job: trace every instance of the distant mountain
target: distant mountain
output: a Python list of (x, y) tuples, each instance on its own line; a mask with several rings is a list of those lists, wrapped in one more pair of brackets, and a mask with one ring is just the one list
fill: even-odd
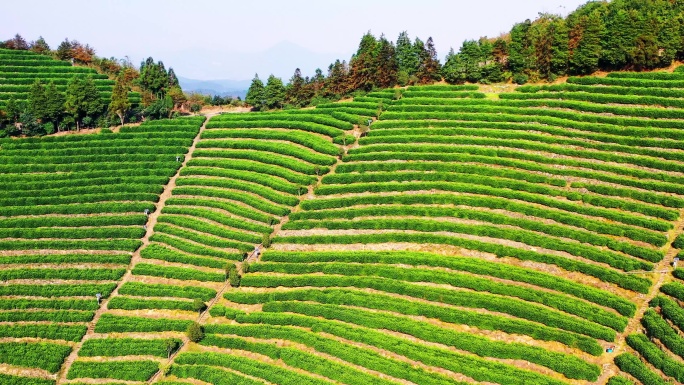
[(240, 97), (244, 100), (246, 93), (252, 80), (199, 80), (186, 78), (178, 76), (182, 89), (186, 92), (194, 92), (209, 95), (219, 95), (223, 97), (227, 96)]
[[(291, 42), (283, 41), (263, 51), (257, 52), (247, 52), (223, 51), (218, 48), (209, 50), (201, 48), (190, 49), (169, 53), (164, 56), (165, 62), (173, 63), (176, 74), (192, 79), (252, 79), (257, 72), (264, 83), (269, 75), (273, 74), (287, 82), (297, 68), (301, 69), (303, 76), (313, 76), (316, 68), (321, 68), (326, 74), (328, 65), (337, 59), (344, 60), (349, 60), (351, 53), (327, 53), (315, 52)], [(201, 67), (196, 64), (198, 59), (207, 64)]]

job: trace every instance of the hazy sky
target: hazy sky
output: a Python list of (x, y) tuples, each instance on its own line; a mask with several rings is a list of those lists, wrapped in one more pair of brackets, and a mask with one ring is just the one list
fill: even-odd
[[(356, 49), (362, 35), (369, 30), (377, 36), (383, 33), (393, 42), (401, 31), (407, 30), (411, 38), (419, 37), (424, 40), (432, 36), (441, 59), (453, 45), (456, 50), (465, 39), (476, 39), (481, 36), (495, 36), (508, 30), (516, 22), (535, 18), (539, 12), (567, 14), (587, 0), (346, 0), (342, 1), (276, 0), (221, 1), (215, 0), (23, 0), (19, 1), (3, 1), (0, 17), (0, 39), (7, 39), (19, 32), (29, 41), (42, 35), (54, 49), (66, 36), (94, 46), (99, 56), (130, 57), (136, 64), (148, 56), (164, 61), (167, 67), (172, 66), (178, 75), (198, 79), (250, 79), (256, 71), (265, 78), (270, 72), (288, 79), (297, 65), (308, 75), (317, 67), (325, 69), (333, 58), (347, 59)], [(284, 59), (283, 52), (294, 52)]]

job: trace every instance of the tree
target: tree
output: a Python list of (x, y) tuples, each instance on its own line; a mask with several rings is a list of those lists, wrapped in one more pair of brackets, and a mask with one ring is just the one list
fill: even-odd
[(146, 61), (142, 62), (140, 68), (139, 85), (144, 91), (148, 91), (160, 99), (164, 97), (166, 92), (169, 87), (170, 80), (169, 75), (166, 70), (162, 61), (155, 63), (153, 57), (148, 57)]
[(303, 107), (309, 104), (310, 100), (305, 93), (306, 93), (305, 89), (306, 83), (304, 79), (301, 74), (301, 71), (298, 67), (295, 71), (286, 88), (285, 95), (286, 103), (292, 106), (297, 107)]
[(179, 80), (178, 79), (173, 69), (173, 68), (170, 67), (168, 73), (168, 87), (171, 88), (176, 87), (180, 88)]
[(186, 330), (186, 335), (190, 341), (194, 342), (198, 342), (202, 340), (204, 337), (204, 332), (202, 326), (196, 322), (191, 323)]
[(5, 41), (5, 48), (9, 49), (18, 50), (28, 50), (29, 46), (25, 39), (19, 34), (16, 34), (12, 39)]
[(350, 89), (349, 74), (346, 62), (337, 60), (328, 67), (328, 75), (325, 81), (325, 88), (324, 95), (328, 97), (337, 98), (341, 97), (347, 94), (349, 89)]
[(23, 109), (17, 101), (13, 94), (9, 99), (5, 107), (5, 111), (7, 116), (11, 123), (16, 123), (18, 121)]
[(466, 81), (473, 82), (478, 82), (481, 78), (481, 63), (484, 64), (482, 54), (479, 43), (473, 40), (465, 41), (458, 54), (462, 57), (463, 68), (463, 72)]
[(264, 96), (265, 106), (270, 109), (278, 109), (282, 108), (285, 100), (285, 88), (283, 83), (281, 79), (274, 76), (275, 75), (270, 75), (267, 82), (264, 92)]
[[(65, 109), (67, 113), (71, 115), (76, 123), (77, 129), (80, 129), (82, 123), (88, 124), (97, 118), (102, 111), (104, 107), (101, 97), (93, 81), (92, 77), (89, 76), (85, 78), (78, 76), (71, 79), (67, 86), (65, 98)], [(83, 120), (88, 117), (87, 121)]]
[(199, 298), (195, 298), (192, 303), (192, 306), (194, 310), (201, 314), (203, 311), (207, 309), (207, 305), (200, 299)]
[(540, 14), (539, 18), (533, 22), (531, 26), (528, 30), (528, 38), (531, 45), (531, 52), (533, 52), (532, 62), (526, 63), (529, 67), (527, 73), (533, 73), (544, 79), (550, 80), (559, 75), (563, 75), (567, 72), (568, 60), (568, 45), (569, 43), (567, 26), (565, 20), (559, 16), (548, 14)]
[(49, 54), (51, 50), (49, 46), (42, 36), (41, 36), (35, 41), (30, 43), (30, 50), (36, 53), (41, 54)]
[(525, 22), (514, 25), (510, 33), (510, 42), (508, 46), (509, 51), (508, 64), (509, 70), (515, 74), (524, 74), (529, 72), (532, 67), (533, 53), (533, 48), (529, 33), (532, 24), (530, 20), (526, 20)]
[(325, 76), (320, 68), (315, 69), (315, 75), (309, 80), (311, 81), (307, 83), (311, 85), (313, 92), (313, 93), (317, 95), (321, 93), (321, 92), (325, 86), (325, 80), (326, 82)]
[(41, 136), (46, 134), (46, 132), (43, 125), (39, 123), (35, 117), (29, 112), (24, 112), (26, 113), (21, 114), (20, 119), (21, 131), (24, 135), (31, 136)]
[(228, 271), (228, 279), (231, 286), (232, 287), (240, 287), (241, 277), (237, 268), (235, 265), (231, 265), (231, 266)]
[(420, 53), (420, 65), (416, 75), (420, 84), (430, 84), (441, 79), (440, 72), (441, 68), (434, 45), (433, 38), (429, 37)]
[(258, 111), (262, 109), (265, 104), (265, 93), (264, 86), (263, 82), (259, 78), (257, 73), (253, 79), (246, 95), (245, 101), (248, 105), (252, 106), (254, 110)]
[(45, 87), (40, 80), (41, 79), (36, 79), (31, 87), (28, 98), (27, 103), (27, 112), (31, 114), (31, 116), (37, 120), (41, 120), (45, 118), (46, 114), (46, 107), (47, 103)]
[(392, 87), (397, 84), (399, 68), (395, 46), (382, 35), (379, 40), (378, 44), (376, 60), (376, 77), (375, 86), (382, 88), (387, 88)]
[(177, 340), (171, 339), (166, 339), (165, 344), (167, 352), (167, 359), (170, 359), (171, 354), (176, 350), (177, 350), (179, 346), (179, 342)]
[(358, 90), (369, 91), (373, 89), (376, 85), (377, 67), (377, 53), (378, 43), (375, 37), (368, 31), (362, 38), (356, 53), (352, 58), (350, 62), (350, 75), (351, 88)]
[(445, 63), (442, 68), (442, 77), (450, 84), (461, 84), (465, 83), (466, 79), (465, 63), (463, 63), (462, 56), (458, 55), (454, 52), (453, 48), (451, 48), (445, 59)]
[(419, 57), (419, 53), (416, 48), (412, 43), (406, 31), (402, 31), (397, 39), (396, 47), (396, 51), (398, 70), (398, 79), (402, 80), (398, 82), (402, 85), (406, 85), (411, 76), (415, 75), (418, 70), (420, 62)]
[(95, 55), (95, 50), (87, 44), (83, 45), (79, 42), (75, 40), (71, 42), (72, 46), (72, 56), (75, 62), (82, 64), (91, 64)]
[[(603, 23), (599, 8), (585, 15), (579, 15), (575, 18), (569, 20), (570, 31), (569, 50), (570, 48), (569, 67), (569, 73), (583, 75), (593, 73), (599, 69), (599, 61), (602, 55), (601, 38), (603, 27)], [(591, 4), (599, 4), (597, 3), (588, 3)]]
[(56, 55), (59, 60), (71, 60), (73, 57), (73, 52), (72, 50), (73, 46), (71, 42), (67, 39), (65, 39), (58, 47), (56, 51)]
[(58, 90), (55, 84), (51, 81), (45, 90), (46, 104), (44, 114), (44, 120), (51, 122), (54, 127), (54, 131), (59, 131), (59, 126), (64, 116), (65, 108), (65, 98), (64, 93)]
[(128, 98), (128, 88), (125, 83), (125, 79), (123, 75), (119, 75), (116, 80), (112, 93), (111, 101), (108, 108), (110, 114), (114, 114), (118, 116), (122, 126), (124, 123), (124, 119), (127, 113), (131, 107), (131, 104)]
[(166, 96), (172, 100), (172, 104), (171, 109), (177, 109), (181, 107), (187, 100), (187, 98), (180, 87), (174, 86), (168, 90)]

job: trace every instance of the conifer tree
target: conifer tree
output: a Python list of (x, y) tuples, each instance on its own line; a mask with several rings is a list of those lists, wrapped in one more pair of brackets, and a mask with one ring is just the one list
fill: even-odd
[(368, 91), (372, 90), (376, 86), (377, 64), (377, 53), (378, 43), (375, 37), (368, 31), (362, 38), (356, 53), (352, 58), (350, 64), (350, 80), (353, 89)]
[(573, 20), (574, 24), (571, 28), (570, 39), (570, 48), (569, 69), (572, 74), (580, 74), (578, 75), (590, 74), (599, 69), (599, 61), (602, 55), (601, 37), (603, 28), (603, 22), (599, 10), (595, 10), (587, 14), (579, 15), (577, 20)]
[(415, 75), (419, 66), (419, 53), (416, 48), (412, 43), (406, 31), (402, 31), (397, 39), (396, 48), (399, 84), (405, 85), (411, 76)]
[(346, 62), (342, 61), (341, 63), (339, 59), (335, 61), (335, 63), (330, 65), (328, 69), (328, 75), (325, 82), (326, 85), (324, 93), (326, 97), (337, 98), (346, 95), (351, 85), (351, 81), (348, 80), (349, 74), (347, 69)]
[(246, 95), (245, 101), (248, 105), (252, 106), (254, 110), (259, 111), (264, 107), (265, 103), (264, 84), (259, 78), (258, 74), (256, 74), (252, 81), (250, 86)]
[(176, 87), (180, 87), (179, 81), (173, 69), (173, 68), (170, 67), (168, 73), (168, 87), (171, 88)]
[(393, 87), (397, 82), (399, 68), (396, 53), (396, 49), (392, 43), (386, 39), (384, 35), (382, 35), (379, 40), (377, 49), (376, 68), (376, 77), (375, 86), (382, 88), (386, 88)]
[(285, 95), (286, 103), (292, 106), (297, 107), (303, 107), (307, 105), (310, 100), (306, 98), (305, 93), (305, 81), (301, 74), (301, 71), (298, 67), (287, 85)]
[(36, 53), (41, 54), (49, 54), (50, 52), (50, 48), (49, 46), (42, 36), (40, 36), (35, 42), (31, 42), (30, 45), (30, 50)]
[(59, 125), (63, 118), (65, 111), (65, 97), (63, 92), (59, 91), (53, 82), (50, 82), (45, 91), (46, 103), (44, 119), (52, 123), (54, 127), (55, 132), (59, 131)]
[(22, 112), (22, 107), (17, 101), (13, 94), (9, 99), (5, 107), (5, 111), (9, 120), (13, 123), (17, 122)]
[(285, 100), (285, 88), (283, 83), (281, 79), (276, 77), (271, 74), (268, 79), (264, 91), (264, 96), (265, 106), (270, 109), (278, 109), (282, 108)]
[(80, 129), (83, 119), (87, 117), (91, 120), (95, 119), (103, 111), (103, 103), (98, 91), (91, 76), (84, 78), (78, 76), (71, 79), (68, 84), (65, 99), (65, 109), (67, 113), (71, 115), (76, 123), (78, 129)]
[(424, 46), (419, 56), (420, 58), (420, 66), (416, 75), (420, 84), (430, 84), (441, 79), (440, 72), (441, 68), (432, 37), (429, 37)]
[(59, 60), (71, 60), (73, 57), (73, 49), (72, 51), (73, 46), (71, 42), (67, 39), (65, 39), (58, 47), (56, 51), (56, 55)]
[(28, 98), (27, 103), (27, 112), (30, 113), (33, 118), (37, 120), (41, 120), (45, 118), (46, 114), (46, 108), (47, 104), (46, 93), (45, 87), (40, 80), (41, 79), (36, 79), (31, 87)]
[(10, 49), (19, 50), (28, 50), (29, 46), (25, 39), (19, 34), (16, 34), (12, 39), (5, 41), (5, 47)]
[(510, 71), (515, 74), (522, 74), (527, 73), (532, 69), (533, 47), (530, 38), (529, 31), (532, 25), (531, 20), (526, 20), (525, 22), (516, 24), (511, 31), (510, 36), (508, 66)]

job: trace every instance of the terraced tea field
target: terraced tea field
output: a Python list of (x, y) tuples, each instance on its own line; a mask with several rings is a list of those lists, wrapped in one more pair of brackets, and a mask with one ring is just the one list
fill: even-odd
[[(30, 90), (36, 79), (40, 79), (45, 84), (54, 83), (57, 89), (64, 92), (70, 79), (76, 76), (91, 76), (106, 103), (108, 103), (115, 82), (92, 68), (72, 66), (71, 62), (55, 60), (50, 57), (28, 51), (18, 50), (0, 49), (0, 107), (4, 106), (12, 97), (17, 101), (24, 101), (28, 99)], [(131, 92), (128, 99), (135, 104), (140, 103), (140, 93)]]
[[(145, 123), (138, 127), (122, 128), (118, 134), (72, 135), (35, 139), (5, 140), (0, 143), (0, 177), (3, 186), (0, 199), (0, 309), (0, 357), (2, 373), (21, 374), (25, 372), (49, 379), (59, 371), (64, 360), (80, 342), (93, 319), (99, 317), (98, 293), (104, 303), (128, 272), (132, 255), (141, 245), (148, 219), (145, 211), (153, 212), (165, 185), (182, 164), (175, 159), (186, 153), (204, 120), (200, 117)], [(14, 383), (9, 379), (2, 379), (1, 383)]]
[[(2, 315), (8, 333), (0, 349), (1, 370), (11, 384), (238, 384), (646, 384), (683, 382), (684, 273), (670, 265), (683, 247), (684, 171), (684, 75), (617, 73), (605, 77), (570, 78), (566, 84), (520, 87), (516, 92), (489, 99), (474, 86), (428, 86), (375, 92), (355, 100), (304, 110), (215, 116), (200, 128), (201, 120), (169, 121), (172, 132), (153, 122), (118, 134), (3, 141), (0, 156), (17, 164), (26, 163), (27, 150), (58, 154), (59, 141), (89, 141), (106, 136), (108, 145), (129, 136), (147, 134), (159, 156), (173, 155), (159, 180), (145, 174), (150, 199), (133, 208), (143, 190), (113, 192), (106, 198), (121, 204), (79, 202), (77, 216), (54, 207), (68, 206), (56, 189), (62, 174), (47, 170), (54, 158), (7, 178), (24, 191), (45, 191), (48, 201), (21, 199), (10, 189), (0, 223), (8, 223), (3, 259), (22, 258), (0, 272), (10, 277)], [(72, 335), (20, 334), (16, 325), (44, 325), (46, 321), (80, 329)], [(98, 166), (99, 173), (151, 172), (160, 166), (130, 166)], [(51, 289), (98, 284), (57, 297), (37, 287), (48, 279)], [(184, 331), (199, 324), (205, 336), (193, 343)], [(91, 175), (87, 180), (105, 189), (104, 176)], [(149, 206), (151, 216), (123, 223)], [(100, 290), (106, 297), (98, 308), (92, 290)], [(182, 140), (150, 136), (184, 132)], [(6, 351), (25, 351), (20, 360)], [(184, 153), (181, 169), (173, 156)], [(32, 319), (42, 311), (54, 318)], [(375, 119), (368, 131), (362, 124)]]

